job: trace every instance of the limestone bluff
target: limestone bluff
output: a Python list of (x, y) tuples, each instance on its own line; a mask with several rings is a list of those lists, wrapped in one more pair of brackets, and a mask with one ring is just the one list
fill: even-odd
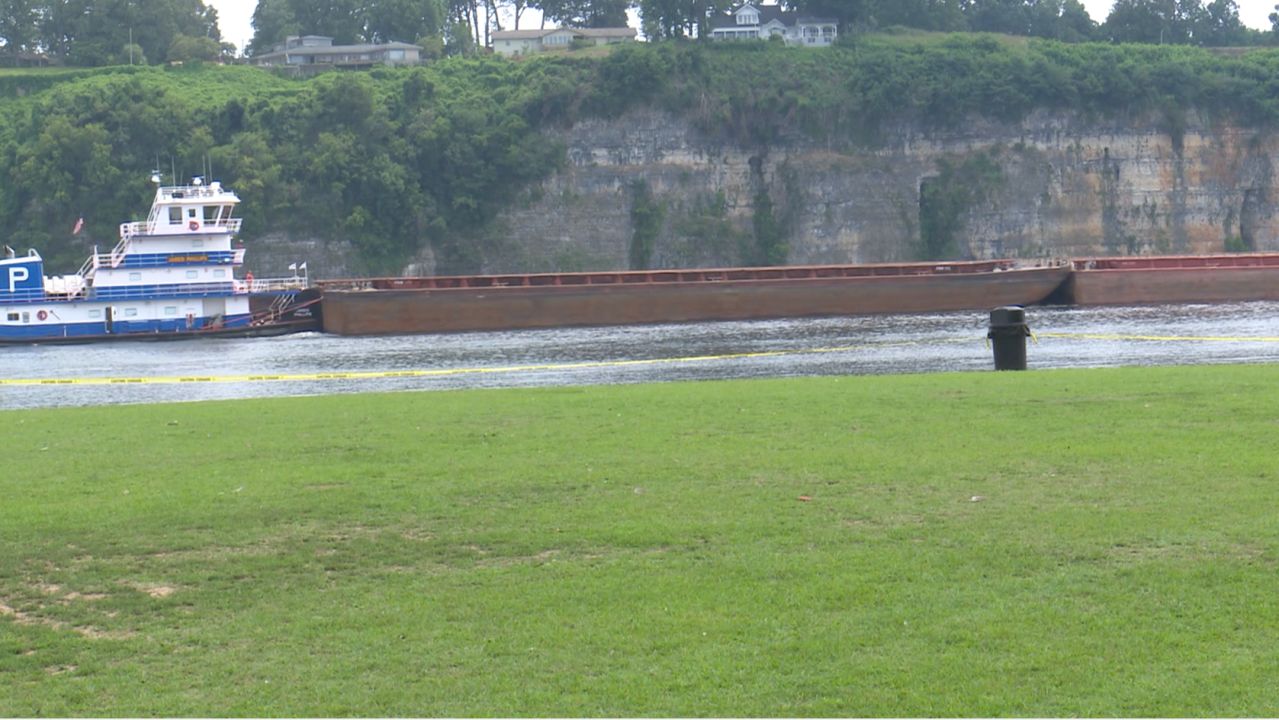
[[(662, 217), (650, 259), (652, 267), (733, 266), (743, 261), (737, 244), (697, 234), (697, 225), (713, 218), (719, 230), (749, 236), (761, 196), (769, 198), (774, 216), (785, 218), (786, 262), (803, 264), (909, 261), (920, 247), (928, 183), (943, 180), (941, 166), (958, 167), (974, 157), (995, 170), (985, 189), (959, 212), (953, 239), (957, 255), (973, 259), (1059, 257), (1120, 254), (1206, 253), (1236, 250), (1279, 251), (1279, 216), (1272, 168), (1279, 141), (1273, 130), (1208, 119), (1190, 112), (1184, 128), (1169, 130), (1159, 118), (1093, 119), (1073, 114), (1037, 111), (1018, 123), (1000, 123), (975, 117), (951, 130), (925, 130), (913, 125), (890, 128), (876, 145), (837, 150), (799, 137), (767, 146), (745, 147), (708, 139), (679, 116), (641, 109), (614, 120), (584, 120), (561, 134), (568, 153), (566, 165), (499, 215), (483, 240), (485, 272), (507, 272), (568, 264), (575, 269), (626, 268), (635, 233), (636, 186), (644, 185)], [(430, 254), (419, 258), (420, 269), (432, 269)]]

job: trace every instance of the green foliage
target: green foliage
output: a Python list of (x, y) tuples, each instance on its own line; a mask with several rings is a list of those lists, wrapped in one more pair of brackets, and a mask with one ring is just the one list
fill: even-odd
[(949, 259), (970, 257), (971, 253), (958, 246), (958, 233), (962, 227), (965, 214), (975, 206), (988, 198), (1004, 181), (997, 155), (985, 152), (980, 152), (965, 157), (957, 162), (947, 159), (939, 160), (939, 175), (922, 180), (920, 191), (920, 241), (919, 260)]
[(630, 270), (642, 270), (651, 268), (654, 246), (661, 231), (665, 215), (665, 209), (654, 197), (648, 184), (642, 180), (635, 180), (631, 186), (632, 206), (630, 215), (633, 229), (633, 233), (628, 255)]
[(786, 263), (788, 253), (787, 234), (782, 222), (775, 216), (773, 204), (770, 194), (765, 188), (755, 193), (752, 223), (754, 244), (743, 254), (744, 264), (758, 266), (778, 266)]
[[(697, 193), (691, 187), (688, 192), (681, 192), (680, 196), (687, 200), (670, 210), (671, 239), (665, 249), (664, 263), (673, 267), (700, 267), (716, 261), (721, 262), (735, 251), (740, 259), (743, 255), (742, 249), (747, 247), (745, 233), (737, 228), (728, 216), (726, 197), (722, 191), (713, 194)], [(746, 264), (739, 260), (736, 264)]]

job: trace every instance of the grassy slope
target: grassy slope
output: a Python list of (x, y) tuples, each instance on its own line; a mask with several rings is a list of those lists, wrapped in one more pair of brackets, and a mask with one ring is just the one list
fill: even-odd
[(1274, 518), (1279, 485), (1272, 449), (1279, 422), (1279, 371), (1257, 366), (843, 378), (341, 397), (0, 413), (7, 449), (0, 489), (0, 635), (0, 714), (36, 715), (1279, 715), (1279, 527)]

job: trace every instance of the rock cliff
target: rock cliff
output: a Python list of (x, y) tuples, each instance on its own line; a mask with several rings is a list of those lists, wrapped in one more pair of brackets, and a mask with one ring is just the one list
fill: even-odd
[[(765, 147), (737, 147), (709, 139), (676, 116), (645, 110), (615, 120), (582, 122), (562, 133), (568, 151), (564, 166), (499, 216), (480, 240), (484, 272), (620, 269), (635, 267), (726, 266), (782, 259), (789, 264), (862, 263), (936, 258), (1051, 257), (1123, 254), (1206, 253), (1228, 250), (1279, 250), (1279, 201), (1274, 188), (1272, 159), (1279, 150), (1275, 132), (1189, 114), (1173, 122), (1158, 118), (1100, 119), (1039, 113), (1013, 125), (977, 120), (948, 131), (906, 126), (888, 130), (875, 146), (831, 147), (796, 138)], [(460, 271), (426, 254), (415, 270)]]

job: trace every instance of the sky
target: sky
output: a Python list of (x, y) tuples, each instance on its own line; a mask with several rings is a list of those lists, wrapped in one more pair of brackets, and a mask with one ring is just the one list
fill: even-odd
[[(219, 25), (224, 41), (233, 43), (242, 51), (252, 37), (251, 17), (256, 6), (256, 0), (205, 0), (205, 4), (213, 7), (218, 11)], [(1274, 9), (1276, 0), (1237, 0), (1241, 18), (1244, 24), (1253, 28), (1266, 30), (1270, 28), (1268, 16)], [(1114, 0), (1082, 0), (1093, 19), (1099, 22), (1103, 21), (1109, 13)], [(526, 25), (526, 17), (520, 25)]]

